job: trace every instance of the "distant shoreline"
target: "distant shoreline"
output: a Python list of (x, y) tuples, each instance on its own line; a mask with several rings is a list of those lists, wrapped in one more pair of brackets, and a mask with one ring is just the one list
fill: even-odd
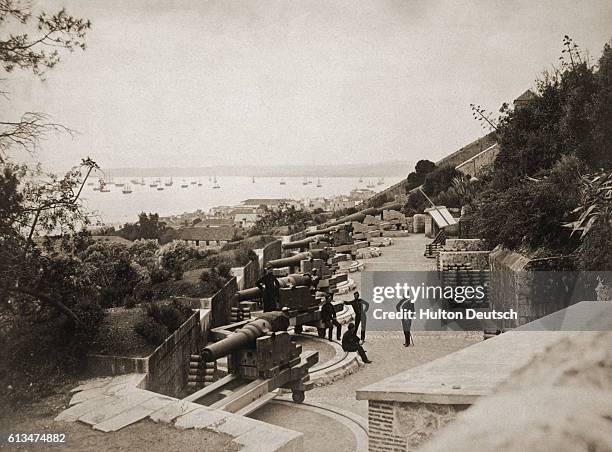
[(334, 165), (286, 166), (273, 166), (269, 167), (253, 166), (223, 166), (201, 167), (178, 167), (166, 168), (162, 167), (144, 168), (132, 167), (110, 168), (102, 168), (103, 172), (110, 174), (114, 177), (160, 177), (223, 176), (268, 177), (384, 177), (407, 176), (414, 168), (414, 164), (410, 162), (384, 162), (386, 163), (369, 165), (359, 164)]

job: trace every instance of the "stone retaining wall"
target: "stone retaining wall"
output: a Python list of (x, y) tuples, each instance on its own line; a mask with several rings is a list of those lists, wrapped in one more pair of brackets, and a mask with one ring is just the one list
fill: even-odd
[(491, 252), (490, 259), (491, 275), (490, 298), (492, 308), (498, 310), (514, 309), (518, 314), (518, 320), (506, 320), (500, 321), (502, 328), (514, 328), (535, 320), (569, 306), (576, 273), (572, 272), (557, 273), (554, 278), (548, 278), (549, 273), (540, 270), (547, 268), (540, 261), (534, 260), (516, 252), (499, 247)]
[(87, 367), (89, 372), (96, 376), (119, 375), (132, 373), (147, 374), (144, 385), (147, 390), (171, 396), (178, 396), (186, 384), (189, 366), (190, 355), (199, 351), (205, 340), (208, 317), (202, 314), (209, 312), (205, 310), (197, 310), (193, 315), (148, 356), (144, 358), (122, 357), (90, 354), (87, 358)]
[(230, 323), (231, 305), (231, 300), (233, 296), (238, 290), (238, 286), (236, 277), (232, 277), (221, 290), (220, 290), (210, 298), (211, 318), (211, 327), (218, 327)]
[(490, 251), (441, 251), (438, 256), (438, 269), (440, 270), (444, 264), (463, 264), (467, 263), (471, 264), (472, 270), (489, 270), (489, 259)]
[(200, 322), (200, 314), (196, 312), (177, 330), (160, 345), (148, 358), (147, 390), (175, 397), (180, 395), (187, 382), (190, 358), (191, 354), (198, 353), (202, 345), (202, 332)]
[(263, 249), (263, 263), (264, 265), (271, 260), (280, 259), (282, 256), (282, 250), (281, 241), (277, 240), (266, 245)]
[(383, 401), (370, 400), (368, 412), (369, 436), (369, 452), (414, 451), (426, 441), (437, 431), (446, 425), (456, 417), (458, 413), (466, 409), (470, 405), (449, 405)]
[(258, 261), (251, 261), (243, 267), (243, 271), (242, 288), (247, 288), (254, 287), (256, 283), (260, 276), (260, 267)]
[(474, 239), (454, 238), (450, 238), (446, 240), (444, 248), (445, 251), (485, 251), (486, 247), (484, 243), (481, 239)]

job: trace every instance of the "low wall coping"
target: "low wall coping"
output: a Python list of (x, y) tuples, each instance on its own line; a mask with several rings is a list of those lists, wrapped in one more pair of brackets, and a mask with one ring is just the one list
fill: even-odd
[[(514, 330), (465, 348), (433, 361), (382, 380), (358, 390), (356, 394), (358, 400), (368, 400), (419, 403), (454, 404), (472, 404), (478, 397), (491, 394), (496, 386), (508, 379), (511, 373), (527, 364), (535, 355), (542, 352), (549, 346), (565, 337), (579, 333), (572, 331), (586, 325), (596, 325), (601, 330), (612, 330), (612, 303), (584, 301), (527, 325), (518, 330)], [(552, 328), (558, 325), (561, 317), (565, 318), (566, 331), (541, 331), (547, 325)]]

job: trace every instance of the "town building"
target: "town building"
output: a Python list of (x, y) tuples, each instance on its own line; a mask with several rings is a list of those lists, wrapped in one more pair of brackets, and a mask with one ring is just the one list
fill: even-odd
[(217, 227), (190, 227), (179, 229), (179, 239), (198, 248), (213, 249), (219, 249), (228, 242), (234, 239), (236, 235), (236, 229), (232, 226), (221, 226)]

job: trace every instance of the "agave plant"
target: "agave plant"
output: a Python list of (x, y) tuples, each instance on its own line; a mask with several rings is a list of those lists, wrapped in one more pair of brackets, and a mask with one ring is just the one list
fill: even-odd
[(612, 172), (601, 172), (585, 175), (581, 177), (582, 187), (582, 198), (581, 205), (571, 213), (579, 214), (578, 220), (565, 224), (564, 226), (572, 229), (572, 234), (581, 230), (581, 239), (584, 238), (595, 225), (601, 222), (607, 222), (612, 225)]
[(471, 204), (474, 200), (478, 192), (478, 188), (474, 182), (468, 177), (464, 175), (461, 175), (454, 178), (451, 183), (451, 190), (460, 198), (463, 205), (467, 205)]

